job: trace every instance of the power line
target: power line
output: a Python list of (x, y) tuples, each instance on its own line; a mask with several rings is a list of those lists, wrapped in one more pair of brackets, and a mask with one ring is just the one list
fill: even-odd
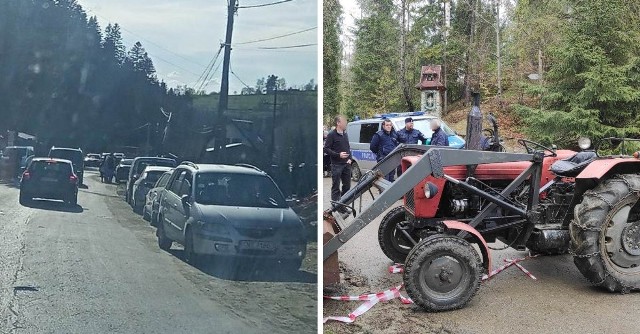
[(207, 67), (200, 76), (193, 86), (195, 87), (199, 83), (202, 78), (202, 83), (207, 80), (207, 78), (210, 74), (213, 67), (218, 59), (221, 52), (225, 45), (221, 45), (218, 51), (214, 57), (212, 59)]
[(288, 2), (290, 2), (293, 0), (281, 0), (283, 1), (279, 1), (270, 3), (255, 5), (243, 6), (239, 6), (236, 8), (244, 8), (242, 9), (253, 8), (262, 7), (274, 5), (280, 4)]
[(311, 44), (302, 44), (289, 46), (273, 47), (258, 47), (257, 49), (267, 50), (280, 49), (299, 48), (312, 46), (316, 46), (317, 44), (318, 43), (313, 43)]
[(230, 68), (230, 71), (233, 76), (237, 79), (247, 88), (252, 88), (244, 82), (233, 70), (234, 69)]
[(241, 45), (255, 43), (272, 40), (290, 36), (298, 34), (317, 29), (317, 25), (313, 27), (302, 30), (286, 34), (268, 38), (261, 39), (250, 41), (245, 42), (235, 43), (235, 45)]

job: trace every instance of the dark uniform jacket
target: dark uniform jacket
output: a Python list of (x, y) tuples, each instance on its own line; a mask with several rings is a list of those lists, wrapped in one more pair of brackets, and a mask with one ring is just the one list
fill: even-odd
[(379, 130), (379, 131), (375, 133), (370, 144), (370, 149), (377, 157), (378, 161), (387, 156), (398, 144), (398, 138), (397, 133), (393, 130), (388, 133), (383, 130)]

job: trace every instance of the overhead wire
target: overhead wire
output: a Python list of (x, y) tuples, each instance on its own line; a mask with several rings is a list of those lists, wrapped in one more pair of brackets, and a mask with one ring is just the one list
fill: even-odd
[(234, 45), (243, 45), (255, 43), (272, 40), (281, 38), (291, 36), (302, 33), (317, 29), (317, 25), (306, 29), (285, 34), (277, 36), (266, 38), (244, 42), (234, 43)]
[(315, 46), (318, 44), (316, 43), (312, 43), (308, 44), (303, 44), (287, 46), (271, 47), (259, 47), (256, 49), (267, 50), (281, 49), (298, 48), (307, 47), (311, 46)]
[(230, 73), (237, 79), (247, 88), (253, 88), (251, 87), (247, 84), (235, 73), (231, 67), (230, 65)]
[(255, 5), (242, 6), (238, 6), (237, 8), (242, 9), (254, 8), (270, 6), (280, 4), (290, 2), (294, 0), (281, 0), (283, 1), (278, 1), (270, 3), (261, 4)]

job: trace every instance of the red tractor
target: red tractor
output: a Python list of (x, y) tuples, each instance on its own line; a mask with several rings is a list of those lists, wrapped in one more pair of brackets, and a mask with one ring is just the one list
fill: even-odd
[[(443, 311), (464, 307), (476, 293), (483, 274), (491, 272), (491, 253), (487, 244), (497, 240), (512, 248), (545, 254), (558, 254), (569, 252), (581, 273), (593, 284), (614, 291), (625, 293), (640, 287), (640, 160), (630, 156), (600, 156), (594, 151), (556, 150), (528, 140), (519, 140), (528, 153), (488, 152), (413, 145), (400, 146), (370, 172), (364, 175), (357, 184), (325, 213), (325, 220), (332, 224), (336, 235), (323, 245), (325, 260), (356, 233), (403, 197), (404, 204), (389, 211), (380, 224), (378, 238), (382, 250), (393, 262), (404, 263), (403, 279), (408, 295), (416, 304), (429, 311)], [(360, 197), (370, 193), (373, 197), (372, 186), (383, 190), (369, 206), (356, 210), (353, 204)], [(401, 164), (403, 173), (394, 183), (388, 182), (382, 177)], [(355, 217), (349, 219), (340, 214), (338, 209), (347, 207)], [(625, 140), (608, 138), (624, 145)], [(590, 142), (579, 145), (586, 148)]]

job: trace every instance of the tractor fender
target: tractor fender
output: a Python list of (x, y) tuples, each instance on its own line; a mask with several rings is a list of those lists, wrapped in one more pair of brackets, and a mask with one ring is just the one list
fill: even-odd
[(589, 164), (576, 178), (577, 182), (590, 179), (599, 180), (610, 174), (634, 174), (640, 172), (640, 160), (635, 158), (613, 158), (611, 159), (605, 159), (597, 160)]
[(474, 228), (465, 223), (459, 221), (451, 220), (447, 220), (443, 222), (448, 229), (459, 230), (467, 232), (472, 234), (476, 238), (478, 242), (477, 242), (483, 257), (483, 265), (487, 271), (488, 274), (491, 270), (491, 259), (490, 250), (485, 240), (481, 234)]

